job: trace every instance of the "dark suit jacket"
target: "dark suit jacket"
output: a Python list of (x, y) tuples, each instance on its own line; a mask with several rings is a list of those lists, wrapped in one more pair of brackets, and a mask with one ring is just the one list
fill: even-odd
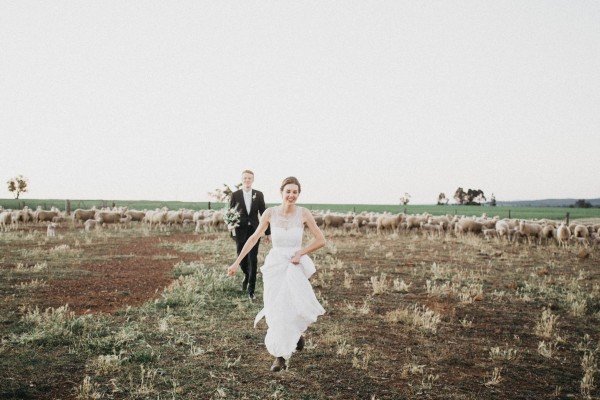
[[(257, 190), (252, 189), (252, 199), (250, 213), (247, 212), (243, 194), (243, 188), (232, 193), (229, 206), (232, 208), (237, 208), (240, 213), (240, 226), (236, 230), (236, 237), (246, 237), (246, 233), (248, 228), (248, 222), (255, 229), (259, 226), (259, 216), (263, 214), (266, 208), (263, 193)], [(270, 227), (268, 227), (265, 233), (266, 235), (270, 235)]]

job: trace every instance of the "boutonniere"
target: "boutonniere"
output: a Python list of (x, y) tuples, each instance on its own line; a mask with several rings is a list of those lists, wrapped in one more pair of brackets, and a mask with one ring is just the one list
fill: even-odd
[(253, 197), (252, 195), (252, 200), (255, 200), (256, 198), (256, 193), (254, 193)]

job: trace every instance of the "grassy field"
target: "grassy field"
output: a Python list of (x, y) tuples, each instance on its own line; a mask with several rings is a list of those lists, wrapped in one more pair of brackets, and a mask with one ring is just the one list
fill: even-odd
[[(345, 212), (352, 211), (359, 213), (363, 211), (372, 212), (383, 212), (417, 214), (427, 212), (433, 215), (456, 215), (479, 216), (483, 213), (504, 218), (543, 219), (564, 220), (569, 213), (569, 219), (579, 219), (600, 218), (600, 208), (536, 207), (491, 207), (447, 205), (443, 206), (433, 205), (380, 205), (358, 204), (300, 204), (312, 210), (330, 210), (334, 212)], [(139, 210), (160, 208), (165, 207), (174, 210), (182, 208), (197, 210), (209, 208), (208, 202), (149, 201), (143, 200), (128, 201), (118, 200), (71, 200), (71, 209), (84, 208), (121, 206)], [(55, 199), (30, 199), (24, 200), (0, 199), (0, 206), (9, 209), (17, 209), (25, 205), (34, 210), (38, 205), (45, 209), (49, 209), (53, 206), (63, 211), (67, 208), (65, 200)], [(222, 209), (226, 204), (213, 202), (209, 205), (213, 209)]]
[[(250, 303), (240, 289), (241, 276), (227, 280), (224, 270), (236, 256), (233, 242), (224, 231), (198, 234), (179, 229), (165, 232), (148, 231), (138, 226), (127, 229), (106, 229), (86, 233), (68, 226), (54, 238), (47, 238), (42, 228), (0, 233), (0, 399), (411, 399), (509, 399), (596, 398), (600, 393), (595, 382), (600, 346), (600, 257), (598, 249), (572, 246), (564, 250), (553, 244), (530, 245), (470, 236), (433, 236), (410, 232), (380, 235), (326, 231), (327, 245), (313, 255), (318, 271), (311, 282), (327, 313), (308, 329), (306, 350), (293, 356), (287, 371), (275, 374), (268, 371), (272, 360), (264, 348), (265, 322), (254, 329), (251, 322), (261, 307), (262, 282), (257, 285), (258, 302)], [(149, 280), (138, 286), (123, 286), (125, 279), (135, 283), (164, 273), (170, 281), (155, 291)], [(137, 289), (150, 289), (147, 301), (134, 301)], [(259, 262), (263, 260), (268, 246), (262, 245)]]

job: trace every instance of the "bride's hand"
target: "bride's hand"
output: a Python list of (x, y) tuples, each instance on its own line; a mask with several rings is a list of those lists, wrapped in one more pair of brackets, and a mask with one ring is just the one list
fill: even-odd
[(299, 252), (295, 253), (291, 260), (292, 263), (297, 265), (298, 264), (300, 263), (301, 254), (300, 256), (298, 253)]
[(234, 275), (238, 267), (238, 265), (234, 263), (229, 268), (228, 266), (227, 272), (227, 276), (230, 277)]

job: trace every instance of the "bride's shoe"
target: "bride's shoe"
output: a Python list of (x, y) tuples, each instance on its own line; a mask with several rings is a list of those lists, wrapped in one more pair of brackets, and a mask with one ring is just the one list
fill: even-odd
[(285, 359), (282, 357), (277, 357), (271, 367), (271, 371), (273, 372), (277, 372), (281, 370), (285, 370), (287, 367)]

